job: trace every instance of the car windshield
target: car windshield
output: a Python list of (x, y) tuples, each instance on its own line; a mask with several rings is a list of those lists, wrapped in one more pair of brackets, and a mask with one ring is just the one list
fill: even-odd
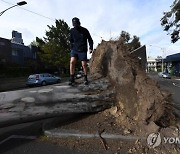
[(36, 78), (36, 75), (30, 75), (29, 78)]

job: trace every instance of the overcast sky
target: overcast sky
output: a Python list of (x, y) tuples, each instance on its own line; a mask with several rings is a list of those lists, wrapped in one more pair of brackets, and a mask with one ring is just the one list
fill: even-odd
[[(105, 40), (109, 40), (111, 37), (114, 38), (118, 37), (122, 30), (129, 32), (131, 35), (135, 35), (139, 37), (142, 45), (146, 45), (147, 49), (147, 54), (153, 57), (162, 56), (162, 47), (165, 50), (164, 57), (170, 54), (176, 53), (180, 52), (180, 41), (174, 44), (171, 43), (170, 38), (161, 26), (160, 21), (164, 11), (170, 11), (170, 6), (174, 0), (25, 0), (28, 4), (20, 7), (16, 7), (9, 10), (3, 14), (0, 18), (0, 37), (11, 39), (11, 35), (12, 29), (22, 33), (23, 38), (25, 45), (29, 45), (34, 39), (35, 41), (36, 36), (41, 38), (45, 35), (45, 31), (48, 30), (47, 25), (55, 25), (55, 19), (62, 19), (66, 21), (71, 28), (71, 20), (74, 16), (80, 18), (81, 25), (87, 28), (90, 32), (94, 41), (95, 47), (101, 42), (101, 37)], [(0, 0), (0, 11), (4, 10), (11, 6), (11, 4), (15, 4), (20, 1), (12, 0)], [(40, 14), (40, 15), (35, 14), (28, 11), (31, 11)]]

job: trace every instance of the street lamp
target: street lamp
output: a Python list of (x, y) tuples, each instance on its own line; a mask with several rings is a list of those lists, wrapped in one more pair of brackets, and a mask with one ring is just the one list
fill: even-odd
[(162, 58), (162, 73), (164, 70), (164, 63), (163, 65), (164, 61), (163, 63), (163, 57), (165, 49), (165, 48), (160, 47), (155, 45), (150, 45), (148, 46), (153, 46), (161, 49), (163, 53), (162, 56), (161, 60)]
[(0, 16), (5, 12), (10, 9), (17, 6), (21, 6), (27, 4), (27, 2), (26, 1), (23, 1), (19, 2), (15, 5), (12, 6), (1, 12), (0, 11)]

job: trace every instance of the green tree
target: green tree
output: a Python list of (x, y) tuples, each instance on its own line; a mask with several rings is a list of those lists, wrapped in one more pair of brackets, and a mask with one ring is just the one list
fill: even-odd
[(171, 36), (171, 42), (174, 43), (178, 41), (180, 37), (179, 35), (180, 27), (180, 0), (175, 0), (171, 6), (170, 5), (171, 9), (171, 10), (167, 12), (162, 13), (165, 15), (161, 18), (161, 24), (164, 28), (164, 31), (167, 31)]
[(31, 43), (39, 47), (39, 53), (38, 55), (40, 59), (45, 65), (58, 68), (63, 67), (67, 68), (69, 64), (69, 54), (70, 46), (69, 37), (69, 33), (70, 29), (68, 25), (65, 21), (61, 20), (56, 20), (55, 22), (55, 26), (50, 26), (48, 25), (49, 30), (47, 30), (45, 34), (46, 36), (42, 39), (37, 37), (36, 40), (36, 42), (33, 42)]
[(38, 47), (38, 42), (34, 40), (32, 40), (34, 41), (30, 43), (30, 45)]
[(139, 38), (140, 37), (138, 37), (134, 35), (131, 41), (128, 45), (129, 51), (132, 51), (140, 47), (141, 45)]
[(120, 35), (119, 39), (125, 41), (123, 42), (128, 43), (130, 40), (130, 34), (128, 32), (124, 31), (122, 31)]
[(122, 31), (120, 35), (119, 40), (122, 40), (125, 44), (129, 52), (130, 50), (130, 52), (140, 47), (141, 45), (141, 44), (139, 39), (140, 38), (135, 35), (131, 38), (130, 34), (128, 32), (124, 31)]
[(170, 71), (170, 75), (172, 76), (176, 75), (175, 74), (176, 69), (175, 66), (173, 66)]

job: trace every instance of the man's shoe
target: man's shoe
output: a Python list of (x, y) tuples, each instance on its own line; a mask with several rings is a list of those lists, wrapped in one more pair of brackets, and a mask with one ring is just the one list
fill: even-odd
[(75, 86), (79, 83), (74, 80), (72, 81), (71, 79), (69, 82), (69, 85), (74, 86)]
[(85, 86), (86, 85), (90, 84), (89, 83), (88, 80), (84, 81)]
[(73, 85), (75, 81), (74, 79), (74, 75), (71, 75), (69, 81), (69, 85)]
[(69, 83), (69, 85), (74, 85), (76, 82), (74, 80), (70, 80)]
[(70, 78), (69, 81), (69, 85), (71, 85), (75, 82), (74, 79)]

